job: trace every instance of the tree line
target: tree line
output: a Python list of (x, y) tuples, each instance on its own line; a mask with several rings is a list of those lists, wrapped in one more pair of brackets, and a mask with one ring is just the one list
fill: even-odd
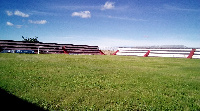
[(34, 43), (40, 42), (38, 41), (38, 37), (35, 36), (35, 38), (30, 38), (26, 37), (26, 38), (22, 36), (23, 41)]

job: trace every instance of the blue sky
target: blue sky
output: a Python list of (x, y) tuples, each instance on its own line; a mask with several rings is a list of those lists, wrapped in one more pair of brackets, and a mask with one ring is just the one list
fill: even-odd
[(129, 46), (139, 46), (162, 45), (184, 45), (190, 47), (200, 47), (200, 0), (0, 0), (0, 40), (22, 40), (21, 36), (28, 37), (39, 37), (39, 41), (44, 42), (76, 44), (96, 45), (102, 47)]

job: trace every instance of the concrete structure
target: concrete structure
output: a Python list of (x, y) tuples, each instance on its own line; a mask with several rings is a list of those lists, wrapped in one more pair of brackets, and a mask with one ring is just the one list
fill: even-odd
[(168, 49), (170, 48), (163, 49), (155, 48), (157, 49), (145, 48), (118, 48), (118, 50), (116, 54), (116, 55), (129, 56), (133, 56), (150, 57), (167, 57), (184, 58), (193, 58), (200, 59), (200, 49), (184, 48), (186, 49), (176, 49), (178, 48), (174, 49), (172, 48)]
[(35, 43), (25, 42), (27, 41), (22, 41), (4, 40), (0, 40), (0, 51), (7, 50), (32, 50), (36, 53), (45, 54), (59, 53), (74, 54), (83, 54), (96, 55), (100, 55), (101, 53), (98, 46), (79, 45), (67, 44), (48, 43), (39, 42)]

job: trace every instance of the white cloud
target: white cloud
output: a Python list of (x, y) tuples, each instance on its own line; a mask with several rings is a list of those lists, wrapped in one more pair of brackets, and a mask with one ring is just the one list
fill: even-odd
[(18, 10), (17, 9), (14, 13), (14, 15), (20, 16), (23, 17), (29, 17), (29, 15), (22, 12)]
[(36, 24), (46, 24), (48, 22), (45, 20), (41, 20), (35, 21), (29, 20), (29, 23)]
[(6, 22), (7, 25), (9, 26), (13, 26), (17, 28), (21, 28), (23, 26), (21, 25), (14, 25), (14, 24), (10, 22)]
[(116, 2), (111, 2), (107, 1), (104, 5), (105, 6), (102, 6), (101, 10), (112, 9), (116, 8), (115, 7), (114, 5), (115, 3)]
[(176, 11), (182, 11), (195, 12), (199, 12), (200, 10), (196, 9), (192, 9), (179, 7), (177, 6), (169, 5), (165, 4), (167, 5), (164, 5), (164, 8), (169, 10)]
[(82, 18), (91, 18), (91, 14), (90, 11), (81, 11), (79, 12), (74, 12), (73, 11), (72, 16), (78, 16)]
[(6, 12), (8, 16), (12, 16), (14, 14), (10, 11), (6, 11)]
[(5, 23), (9, 26), (13, 26), (14, 24), (10, 22)]
[(35, 11), (32, 11), (28, 14), (33, 15), (40, 15), (44, 16), (45, 15), (50, 16), (54, 16), (58, 14), (54, 13), (48, 12), (37, 11), (33, 10)]
[(102, 7), (100, 6), (94, 6), (88, 5), (84, 5), (80, 6), (82, 5), (79, 5), (75, 6), (77, 5), (73, 6), (69, 6), (66, 5), (62, 6), (56, 6), (52, 7), (55, 9), (59, 9), (72, 10), (84, 10), (82, 9), (87, 10), (98, 10)]
[(120, 17), (108, 16), (108, 18), (115, 19), (123, 20), (136, 21), (142, 21), (140, 22), (144, 21), (143, 22), (148, 20), (140, 19), (132, 18), (124, 17)]
[(23, 25), (17, 25), (14, 27), (19, 28), (23, 27), (21, 26)]

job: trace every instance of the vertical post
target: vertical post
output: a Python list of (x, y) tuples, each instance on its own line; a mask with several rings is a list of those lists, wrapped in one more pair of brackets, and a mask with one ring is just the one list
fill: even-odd
[(39, 48), (44, 46), (38, 46), (38, 55), (39, 53)]
[(38, 48), (38, 55), (39, 53), (39, 46)]

